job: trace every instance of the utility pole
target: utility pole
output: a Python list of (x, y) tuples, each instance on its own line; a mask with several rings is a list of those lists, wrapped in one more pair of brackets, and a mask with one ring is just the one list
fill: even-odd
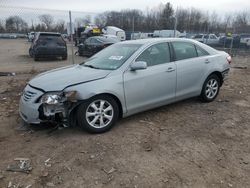
[(132, 25), (132, 31), (134, 34), (134, 16), (133, 14)]
[(72, 61), (73, 64), (75, 64), (74, 57), (74, 46), (73, 35), (72, 20), (71, 15), (71, 11), (69, 11), (69, 15), (70, 25), (70, 32), (71, 46)]
[[(175, 16), (171, 16), (170, 19), (174, 19), (174, 39), (176, 36), (176, 32), (177, 34), (176, 30), (177, 32), (177, 17)], [(172, 36), (172, 35), (171, 34), (171, 36)]]
[(175, 21), (174, 26), (174, 38), (176, 38), (176, 34), (177, 26), (177, 19), (178, 18), (174, 17)]

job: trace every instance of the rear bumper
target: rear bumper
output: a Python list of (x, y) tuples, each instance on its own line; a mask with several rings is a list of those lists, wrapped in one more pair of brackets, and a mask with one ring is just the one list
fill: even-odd
[(229, 68), (225, 70), (222, 72), (223, 81), (225, 81), (228, 77), (230, 69)]
[(34, 50), (34, 55), (39, 56), (37, 57), (42, 57), (44, 56), (49, 57), (62, 56), (66, 56), (67, 54), (67, 48), (61, 47), (63, 48), (45, 48), (41, 47), (43, 48), (38, 48)]

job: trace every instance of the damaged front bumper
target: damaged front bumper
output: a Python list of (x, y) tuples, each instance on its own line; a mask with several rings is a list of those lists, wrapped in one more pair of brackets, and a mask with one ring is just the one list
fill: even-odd
[(19, 113), (21, 117), (26, 123), (31, 124), (38, 124), (44, 122), (59, 122), (65, 124), (69, 123), (68, 122), (70, 112), (73, 108), (75, 103), (73, 100), (72, 96), (68, 97), (66, 96), (62, 96), (64, 97), (57, 100), (59, 101), (53, 101), (43, 96), (50, 95), (40, 90), (27, 85), (20, 100), (19, 109)]

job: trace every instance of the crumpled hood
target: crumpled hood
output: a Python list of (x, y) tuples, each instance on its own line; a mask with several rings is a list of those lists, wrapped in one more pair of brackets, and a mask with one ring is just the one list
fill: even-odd
[(39, 88), (47, 92), (50, 91), (60, 91), (67, 87), (71, 85), (78, 84), (86, 82), (103, 78), (107, 76), (111, 71), (109, 70), (105, 70), (95, 69), (83, 66), (84, 65), (72, 65), (74, 66), (69, 66), (48, 71), (38, 75), (29, 82), (30, 85), (34, 87)]

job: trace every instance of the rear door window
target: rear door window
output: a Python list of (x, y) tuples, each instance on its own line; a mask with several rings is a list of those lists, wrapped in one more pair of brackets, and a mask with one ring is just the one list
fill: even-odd
[(193, 44), (186, 42), (172, 42), (172, 43), (174, 50), (175, 54), (175, 58), (177, 61), (180, 60), (192, 58), (197, 57), (197, 54), (195, 46)]

